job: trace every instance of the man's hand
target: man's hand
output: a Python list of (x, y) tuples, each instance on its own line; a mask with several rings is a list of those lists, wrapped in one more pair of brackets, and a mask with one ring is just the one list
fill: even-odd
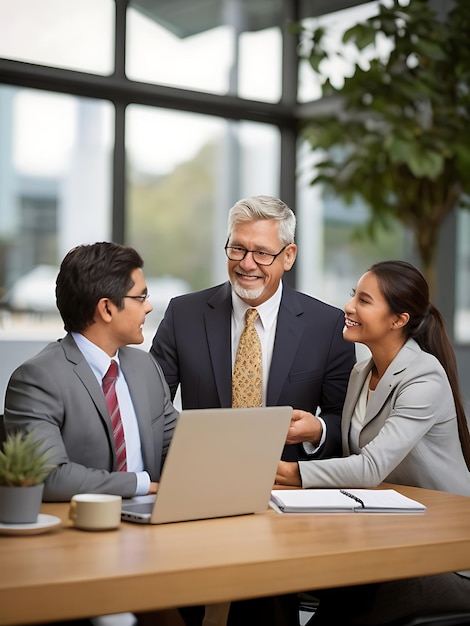
[(300, 487), (302, 486), (300, 474), (299, 469), (297, 462), (292, 462), (280, 461), (278, 467), (276, 475), (275, 484), (287, 486), (295, 486)]
[(151, 482), (150, 485), (148, 495), (152, 494), (156, 494), (158, 489), (159, 483), (157, 482)]
[(306, 442), (309, 442), (316, 446), (319, 444), (322, 433), (322, 425), (320, 421), (317, 417), (306, 411), (294, 409), (292, 414), (291, 421), (286, 440), (286, 444), (294, 444)]

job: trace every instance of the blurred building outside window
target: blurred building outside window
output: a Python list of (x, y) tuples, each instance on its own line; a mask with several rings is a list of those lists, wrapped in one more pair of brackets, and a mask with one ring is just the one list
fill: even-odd
[[(111, 238), (112, 211), (111, 204), (114, 109), (112, 102), (9, 86), (0, 85), (0, 339), (13, 336), (56, 338), (64, 333), (55, 307), (54, 284), (60, 260), (72, 246)], [(228, 209), (239, 198), (259, 193), (280, 195), (281, 136), (275, 124), (252, 122), (133, 104), (126, 107), (126, 153), (127, 157), (126, 242), (140, 250), (154, 308), (145, 331), (147, 347), (169, 298), (182, 292), (201, 288), (226, 280), (226, 262), (223, 253)], [(157, 20), (137, 0), (129, 4), (126, 71), (131, 80), (273, 103), (281, 100), (282, 33), (276, 25), (244, 32), (241, 8), (244, 3), (225, 2), (224, 22), (200, 32), (181, 35), (163, 19)], [(359, 275), (377, 258), (410, 257), (410, 241), (401, 229), (381, 234), (377, 243), (352, 238), (351, 233), (367, 218), (364, 206), (346, 207), (309, 185), (313, 157), (300, 140), (298, 150), (297, 206), (299, 255), (296, 265), (298, 288), (342, 308)], [(114, 2), (110, 0), (15, 0), (0, 0), (0, 57), (105, 76), (114, 71)], [(461, 215), (457, 253), (458, 284), (456, 322), (456, 340), (469, 342), (470, 216)], [(338, 31), (374, 11), (375, 2), (323, 17), (338, 22)], [(300, 62), (298, 102), (304, 103), (319, 97), (306, 63)], [(330, 68), (339, 78), (344, 68)]]

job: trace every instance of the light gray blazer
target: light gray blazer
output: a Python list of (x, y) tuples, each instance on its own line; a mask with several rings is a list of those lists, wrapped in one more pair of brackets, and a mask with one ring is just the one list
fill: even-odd
[[(12, 375), (6, 391), (4, 420), (7, 432), (36, 429), (36, 437), (46, 439), (45, 450), (51, 454), (50, 462), (59, 466), (46, 478), (44, 501), (67, 501), (74, 493), (93, 492), (109, 493), (129, 497), (135, 495), (137, 480), (134, 472), (114, 472), (116, 457), (111, 421), (102, 390), (93, 372), (71, 336), (67, 334), (63, 340), (51, 343), (38, 354), (21, 365)], [(120, 364), (128, 385), (138, 422), (145, 470), (149, 473), (152, 481), (158, 481), (166, 452), (169, 446), (178, 415), (171, 402), (169, 390), (159, 366), (149, 354), (137, 348), (124, 347), (119, 350)]]
[(421, 350), (415, 340), (408, 340), (392, 362), (369, 399), (362, 429), (358, 432), (351, 431), (350, 426), (354, 410), (367, 376), (373, 365), (372, 360), (365, 360), (355, 366), (351, 373), (342, 416), (342, 441), (344, 458), (299, 462), (303, 487), (375, 487), (383, 481), (443, 491), (470, 496), (470, 475), (463, 456), (458, 435), (455, 407), (450, 385), (443, 367), (435, 357)]

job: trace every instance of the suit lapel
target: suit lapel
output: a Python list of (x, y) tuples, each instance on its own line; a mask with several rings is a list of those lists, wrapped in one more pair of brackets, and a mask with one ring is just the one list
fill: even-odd
[(70, 335), (67, 335), (61, 342), (66, 358), (71, 362), (75, 364), (74, 370), (76, 374), (86, 388), (91, 398), (102, 418), (109, 422), (108, 411), (102, 390), (94, 374), (83, 355)]
[(378, 384), (374, 392), (369, 395), (369, 399), (367, 405), (366, 413), (364, 421), (364, 426), (374, 419), (381, 411), (383, 407), (394, 387), (398, 382), (398, 377), (393, 378), (393, 373), (389, 371), (389, 368)]
[(109, 439), (110, 443), (114, 445), (114, 439), (111, 422), (105, 399), (100, 385), (82, 353), (77, 346), (71, 335), (67, 335), (61, 342), (66, 358), (74, 364), (74, 371), (86, 389), (91, 399), (97, 410), (99, 416), (103, 423)]
[(231, 346), (231, 317), (232, 313), (231, 284), (227, 281), (208, 302), (208, 306), (204, 315), (204, 319), (208, 345), (215, 383), (219, 397), (221, 407), (231, 407), (231, 379), (232, 369)]
[[(148, 396), (143, 380), (134, 366), (131, 357), (126, 348), (122, 348), (119, 352), (119, 359), (121, 368), (126, 380), (134, 407), (139, 426), (144, 463), (146, 467), (155, 468), (155, 452), (153, 446), (153, 435), (151, 427), (151, 409), (149, 405)], [(111, 448), (114, 452), (114, 437), (109, 413), (102, 389), (93, 372), (71, 336), (67, 335), (61, 342), (66, 358), (75, 365), (73, 370), (87, 390), (103, 423), (110, 442)]]
[(123, 374), (124, 374), (137, 418), (139, 429), (142, 452), (145, 467), (152, 468), (152, 472), (156, 470), (156, 465), (155, 452), (153, 444), (154, 441), (152, 429), (152, 408), (149, 403), (149, 396), (148, 391), (145, 386), (144, 380), (133, 363), (130, 352), (124, 347), (119, 350), (119, 359)]
[(398, 385), (411, 361), (415, 358), (420, 349), (414, 340), (408, 340), (406, 344), (402, 347), (392, 362), (379, 382), (374, 392), (369, 396), (364, 424), (365, 425), (375, 418), (381, 411), (383, 407), (393, 390)]
[(356, 364), (351, 372), (348, 388), (343, 408), (341, 425), (343, 450), (346, 454), (350, 454), (349, 445), (349, 431), (352, 418), (355, 408), (367, 377), (373, 365), (372, 359)]
[(274, 345), (267, 390), (267, 406), (277, 405), (279, 397), (289, 373), (303, 335), (305, 327), (302, 317), (304, 311), (295, 295), (294, 291), (284, 284), (282, 297), (279, 309)]

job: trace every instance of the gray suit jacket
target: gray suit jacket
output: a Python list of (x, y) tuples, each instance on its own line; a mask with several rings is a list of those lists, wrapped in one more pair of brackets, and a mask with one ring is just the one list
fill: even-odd
[[(7, 432), (19, 429), (26, 431), (36, 429), (36, 437), (45, 440), (45, 450), (51, 455), (50, 462), (59, 466), (46, 478), (44, 499), (50, 501), (69, 500), (73, 494), (83, 492), (96, 492), (117, 494), (127, 498), (135, 495), (137, 480), (134, 472), (114, 472), (116, 457), (111, 422), (102, 390), (93, 372), (71, 336), (67, 335), (63, 340), (49, 344), (40, 353), (24, 363), (14, 372), (8, 384), (5, 401), (5, 425)], [(149, 354), (139, 349), (124, 347), (119, 350), (120, 364), (128, 385), (138, 421), (144, 466), (153, 481), (159, 481), (162, 464), (171, 439), (178, 415), (171, 402), (169, 390), (159, 366)]]
[(432, 489), (470, 496), (470, 474), (466, 466), (458, 436), (456, 413), (452, 393), (445, 371), (435, 357), (421, 350), (415, 340), (408, 340), (390, 365), (369, 399), (364, 422), (360, 431), (350, 430), (351, 422), (355, 407), (367, 376), (372, 367), (372, 360), (363, 361), (354, 367), (350, 378), (342, 416), (342, 441), (345, 458), (299, 463), (303, 487), (374, 487), (383, 481)]

